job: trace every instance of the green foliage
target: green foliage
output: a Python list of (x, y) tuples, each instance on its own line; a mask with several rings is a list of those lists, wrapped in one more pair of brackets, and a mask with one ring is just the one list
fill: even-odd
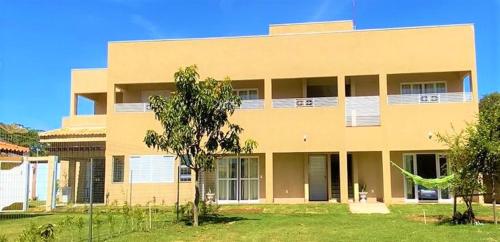
[(46, 144), (39, 143), (39, 136), (38, 134), (39, 130), (32, 129), (18, 124), (6, 124), (0, 123), (0, 139), (10, 143), (25, 147), (30, 147), (30, 155), (36, 155), (38, 149), (38, 155), (46, 155)]
[[(199, 211), (200, 211), (199, 216), (202, 218), (206, 218), (216, 216), (218, 216), (218, 211), (220, 207), (217, 205), (211, 203), (207, 203), (204, 201), (200, 201), (198, 205)], [(180, 206), (180, 213), (182, 216), (182, 220), (186, 221), (187, 223), (192, 224), (193, 222), (193, 202), (188, 202)]]
[(500, 93), (495, 92), (482, 98), (479, 105), (479, 118), (474, 135), (470, 136), (470, 146), (476, 159), (477, 164), (476, 164), (483, 174), (491, 179), (492, 182), (498, 179), (500, 170), (500, 97)]
[(455, 195), (460, 195), (467, 206), (467, 210), (463, 213), (467, 216), (466, 220), (471, 223), (475, 221), (475, 218), (472, 205), (474, 194), (484, 191), (483, 185), (481, 182), (481, 172), (480, 168), (477, 164), (475, 154), (470, 142), (470, 137), (476, 135), (476, 127), (472, 124), (468, 124), (465, 129), (453, 134), (438, 134), (437, 136), (439, 141), (447, 145), (448, 147), (447, 155), (448, 165), (450, 173), (454, 175), (454, 179), (452, 179), (450, 187)]
[(144, 139), (147, 146), (175, 154), (180, 158), (184, 164), (194, 171), (195, 179), (195, 198), (193, 202), (193, 225), (198, 226), (198, 208), (199, 196), (198, 177), (201, 170), (209, 171), (213, 169), (215, 161), (221, 156), (228, 153), (251, 153), (258, 143), (252, 140), (248, 140), (241, 144), (240, 135), (243, 131), (242, 127), (228, 120), (241, 103), (240, 97), (234, 94), (229, 78), (221, 81), (210, 78), (200, 81), (196, 66), (190, 66), (181, 69), (174, 74), (176, 89), (169, 98), (158, 96), (150, 96), (150, 106), (154, 113), (156, 118), (162, 125), (164, 131), (159, 133), (153, 130), (148, 130)]
[(7, 236), (3, 234), (0, 234), (0, 242), (7, 242), (8, 240), (7, 241)]
[(39, 231), (35, 224), (31, 222), (28, 227), (24, 229), (18, 238), (18, 241), (21, 242), (29, 242), (38, 241), (39, 239)]
[(45, 224), (40, 226), (41, 227), (36, 227), (34, 223), (30, 223), (28, 227), (24, 229), (18, 238), (18, 241), (23, 242), (44, 241), (54, 241), (55, 239), (55, 225), (50, 223)]
[(56, 225), (48, 223), (50, 224), (45, 224), (43, 225), (38, 228), (40, 232), (39, 233), (40, 237), (42, 240), (43, 241), (54, 241), (55, 237), (55, 226)]

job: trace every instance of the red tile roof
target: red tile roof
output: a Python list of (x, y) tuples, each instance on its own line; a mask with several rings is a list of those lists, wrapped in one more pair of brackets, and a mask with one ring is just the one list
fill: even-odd
[(24, 147), (9, 143), (8, 143), (4, 141), (0, 141), (0, 151), (18, 153), (25, 153), (29, 152), (29, 148)]

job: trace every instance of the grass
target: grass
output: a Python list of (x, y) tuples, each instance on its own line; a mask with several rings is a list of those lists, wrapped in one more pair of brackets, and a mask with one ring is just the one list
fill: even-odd
[[(448, 222), (452, 207), (451, 205), (394, 205), (390, 207), (391, 213), (384, 215), (378, 214), (368, 215), (350, 214), (347, 205), (335, 204), (305, 204), (301, 205), (240, 205), (224, 206), (219, 209), (221, 216), (203, 222), (200, 227), (194, 228), (181, 223), (173, 223), (175, 216), (171, 211), (162, 211), (156, 219), (165, 222), (156, 225), (154, 230), (150, 232), (127, 232), (107, 239), (111, 241), (255, 241), (386, 241), (500, 241), (500, 226), (487, 223), (480, 225), (452, 225)], [(59, 223), (66, 215), (79, 216), (86, 216), (76, 210), (69, 213), (57, 213), (53, 215), (14, 219), (0, 219), (0, 234), (5, 234), (10, 241), (16, 238), (31, 221), (38, 225), (45, 223)], [(481, 218), (486, 218), (491, 215), (491, 207), (476, 206), (476, 215)], [(55, 234), (60, 241), (69, 241), (69, 236), (67, 232), (60, 232)], [(423, 213), (425, 209), (427, 224), (424, 224)], [(88, 232), (84, 230), (83, 237)]]

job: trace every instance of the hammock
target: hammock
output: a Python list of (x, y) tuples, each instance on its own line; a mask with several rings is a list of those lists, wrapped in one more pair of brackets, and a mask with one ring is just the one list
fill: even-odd
[(454, 174), (453, 174), (439, 178), (427, 179), (411, 173), (405, 170), (397, 165), (393, 162), (391, 161), (392, 165), (398, 168), (406, 178), (412, 180), (415, 184), (420, 185), (428, 189), (445, 189), (451, 186), (451, 183), (454, 178)]

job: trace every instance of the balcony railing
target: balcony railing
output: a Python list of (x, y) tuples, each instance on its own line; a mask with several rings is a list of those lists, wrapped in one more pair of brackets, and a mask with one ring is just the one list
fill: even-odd
[(264, 100), (262, 99), (256, 99), (252, 100), (242, 100), (240, 107), (240, 109), (263, 109), (264, 107)]
[(313, 98), (296, 98), (278, 99), (274, 99), (272, 100), (272, 104), (273, 108), (288, 108), (311, 107), (325, 107), (336, 106), (338, 103), (338, 98), (336, 97), (317, 97)]
[(115, 112), (148, 112), (152, 111), (149, 105), (149, 103), (118, 103), (116, 104), (115, 105)]
[(437, 93), (415, 94), (388, 95), (388, 104), (420, 104), (441, 103), (460, 103), (469, 102), (472, 100), (472, 96), (471, 92), (453, 92), (449, 93)]
[(345, 112), (345, 118), (346, 126), (350, 127), (359, 126), (369, 126), (380, 125), (380, 119), (379, 96), (360, 96), (358, 97), (346, 97)]

